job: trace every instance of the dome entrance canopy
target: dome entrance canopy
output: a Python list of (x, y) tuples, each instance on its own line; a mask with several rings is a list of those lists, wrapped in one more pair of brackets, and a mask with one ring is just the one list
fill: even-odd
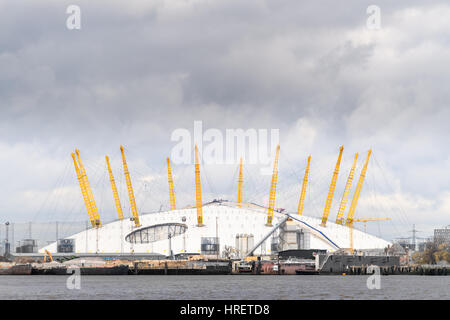
[(128, 242), (133, 243), (139, 244), (156, 242), (162, 240), (173, 238), (186, 232), (188, 228), (187, 225), (178, 223), (165, 223), (151, 226), (136, 230), (126, 236), (125, 240)]

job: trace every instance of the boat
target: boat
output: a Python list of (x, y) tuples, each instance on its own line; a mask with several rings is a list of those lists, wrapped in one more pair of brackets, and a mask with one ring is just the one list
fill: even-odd
[(280, 268), (281, 274), (294, 275), (294, 274), (299, 275), (318, 274), (315, 267), (315, 263), (313, 261), (301, 259), (288, 259), (288, 260), (280, 262)]
[(79, 269), (81, 275), (129, 275), (129, 269), (128, 265), (101, 266), (95, 266), (61, 265), (56, 265), (54, 266), (34, 266), (31, 274), (36, 275), (69, 275), (75, 273)]
[(32, 268), (30, 264), (25, 264), (5, 263), (0, 263), (0, 275), (29, 275), (31, 274)]
[(223, 261), (219, 259), (213, 260), (208, 259), (206, 260), (172, 260), (150, 261), (142, 261), (134, 263), (134, 273), (140, 275), (224, 275), (231, 274), (232, 270), (231, 263), (227, 261)]
[(239, 262), (238, 268), (238, 272), (241, 273), (252, 273), (252, 266), (249, 262), (245, 261), (244, 261), (240, 263)]

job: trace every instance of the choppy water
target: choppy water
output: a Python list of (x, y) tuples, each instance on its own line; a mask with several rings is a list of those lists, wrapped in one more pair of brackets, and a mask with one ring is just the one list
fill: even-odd
[(0, 276), (0, 299), (156, 299), (256, 299), (279, 300), (294, 299), (450, 299), (450, 276), (381, 276), (381, 289), (368, 290), (366, 283), (368, 276), (270, 276), (230, 275), (228, 276), (82, 276), (80, 282), (81, 288), (70, 290), (65, 286), (69, 276)]

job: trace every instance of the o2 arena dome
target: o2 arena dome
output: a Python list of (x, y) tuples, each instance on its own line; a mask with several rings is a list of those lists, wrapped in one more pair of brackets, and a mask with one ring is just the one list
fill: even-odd
[[(123, 148), (121, 147), (123, 165), (133, 217), (128, 219), (123, 217), (113, 175), (107, 159), (112, 189), (116, 202), (119, 219), (102, 225), (78, 150), (72, 156), (82, 195), (92, 224), (91, 228), (60, 240), (67, 244), (70, 249), (66, 251), (75, 254), (91, 253), (118, 254), (151, 254), (168, 256), (196, 254), (225, 256), (233, 258), (242, 258), (249, 255), (256, 256), (271, 255), (283, 250), (300, 249), (319, 249), (333, 252), (342, 249), (360, 250), (365, 249), (383, 249), (391, 244), (387, 241), (353, 228), (353, 216), (362, 186), (370, 155), (369, 151), (345, 220), (343, 216), (355, 168), (355, 161), (350, 173), (336, 222), (327, 222), (342, 154), (342, 146), (333, 175), (322, 219), (305, 216), (302, 212), (307, 185), (310, 159), (306, 168), (297, 212), (291, 213), (274, 209), (277, 181), (279, 145), (275, 159), (268, 207), (242, 202), (242, 160), (239, 175), (238, 201), (215, 200), (208, 203), (202, 203), (197, 146), (195, 150), (196, 206), (180, 209), (176, 208), (172, 176), (169, 159), (167, 158), (169, 189), (172, 210), (160, 212), (138, 214), (135, 202), (129, 173)], [(59, 243), (54, 242), (40, 249), (41, 254), (47, 251), (54, 253), (59, 252)]]

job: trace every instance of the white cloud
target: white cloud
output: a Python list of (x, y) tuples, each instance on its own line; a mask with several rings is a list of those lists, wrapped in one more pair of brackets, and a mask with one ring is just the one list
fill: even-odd
[[(396, 203), (407, 208), (407, 221), (428, 226), (445, 224), (448, 219), (448, 191), (450, 187), (446, 173), (450, 171), (448, 91), (449, 71), (448, 17), (450, 8), (444, 1), (412, 1), (409, 5), (382, 1), (382, 30), (372, 31), (365, 29), (366, 7), (355, 0), (342, 7), (330, 1), (327, 5), (296, 1), (134, 1), (80, 2), (84, 20), (81, 32), (70, 32), (65, 27), (65, 2), (41, 1), (22, 7), (20, 2), (0, 1), (4, 27), (0, 31), (0, 148), (1, 180), (9, 182), (0, 187), (5, 199), (2, 204), (2, 217), (32, 219), (34, 210), (52, 190), (67, 199), (68, 207), (77, 206), (76, 214), (84, 215), (80, 194), (69, 195), (70, 190), (78, 192), (69, 152), (79, 146), (96, 186), (95, 194), (107, 217), (114, 217), (112, 198), (104, 173), (104, 155), (109, 153), (120, 178), (119, 144), (124, 144), (139, 195), (141, 210), (151, 211), (168, 202), (165, 160), (171, 149), (170, 133), (177, 128), (192, 129), (194, 120), (202, 120), (205, 128), (280, 129), (281, 144), (279, 205), (291, 210), (296, 208), (300, 182), (308, 154), (312, 154), (311, 187), (304, 210), (316, 216), (321, 215), (339, 145), (344, 145), (344, 156), (333, 206), (337, 206), (355, 151), (360, 153), (361, 163), (368, 148), (374, 149), (374, 162), (370, 162), (367, 186), (378, 185), (383, 204), (390, 207)], [(205, 168), (205, 200), (215, 198), (214, 193), (234, 199), (233, 167)], [(249, 168), (247, 194), (253, 201), (266, 203), (270, 177), (257, 176), (258, 168)], [(175, 184), (181, 207), (192, 202), (193, 174), (190, 169), (174, 167), (174, 175), (185, 169), (187, 174), (178, 176)], [(65, 174), (66, 185), (52, 187)], [(141, 177), (153, 177), (145, 186)], [(398, 226), (406, 233), (410, 225)], [(366, 201), (361, 198), (361, 211)]]

